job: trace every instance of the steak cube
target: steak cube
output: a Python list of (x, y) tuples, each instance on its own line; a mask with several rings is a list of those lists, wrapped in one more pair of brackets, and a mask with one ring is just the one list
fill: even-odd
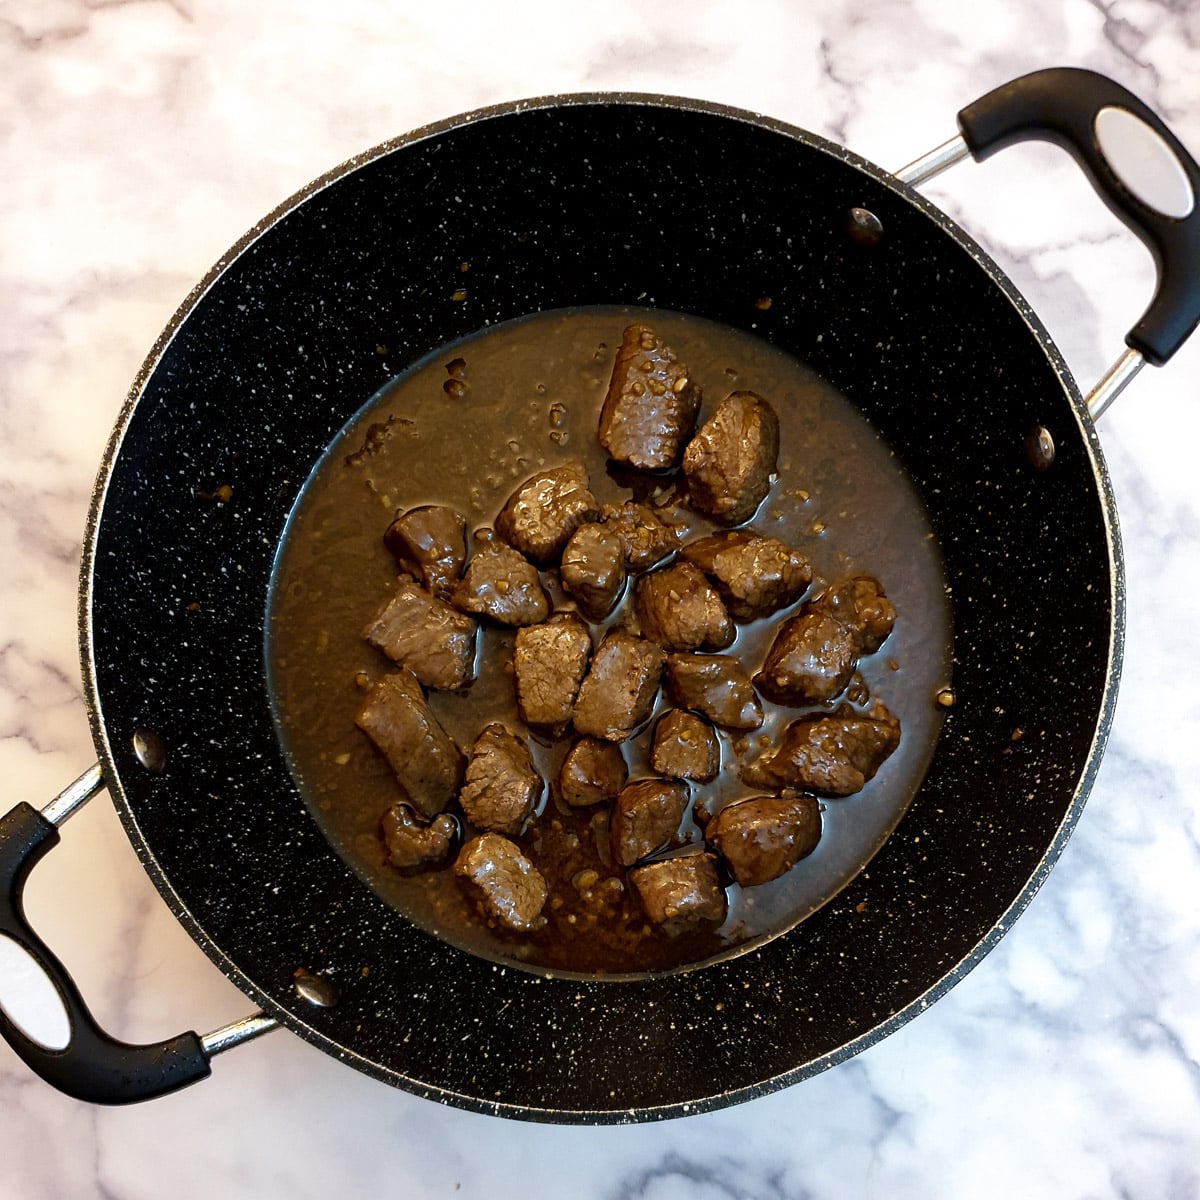
[(788, 726), (778, 747), (740, 768), (740, 778), (749, 785), (778, 791), (788, 788), (801, 789), (825, 796), (840, 797), (858, 792), (896, 748), (900, 738), (900, 722), (880, 704), (871, 716), (861, 715), (844, 706), (831, 715), (815, 714), (800, 718)]
[(830, 611), (845, 624), (854, 630), (860, 655), (875, 653), (891, 633), (896, 617), (895, 609), (884, 593), (878, 581), (868, 576), (856, 576), (835, 586), (828, 594), (827, 601)]
[(763, 722), (762, 708), (749, 677), (738, 659), (726, 655), (672, 654), (666, 661), (667, 695), (678, 707), (696, 710), (720, 727), (735, 730), (757, 729)]
[(838, 696), (851, 681), (860, 654), (875, 652), (891, 632), (896, 612), (875, 579), (859, 575), (836, 585), (805, 606), (799, 615), (783, 623), (754, 682), (763, 695), (778, 703), (796, 705), (827, 702)]
[(466, 557), (466, 522), (459, 513), (445, 506), (427, 505), (410, 509), (406, 512), (397, 511), (395, 518), (384, 534), (384, 542), (395, 558), (400, 570), (410, 575), (429, 591), (444, 598), (449, 595), (462, 572)]
[(733, 642), (736, 630), (718, 594), (701, 572), (689, 563), (677, 563), (638, 578), (635, 593), (635, 607), (642, 635), (666, 649), (679, 651), (724, 649)]
[(457, 792), (465, 764), (464, 756), (430, 711), (416, 678), (408, 671), (386, 675), (371, 687), (356, 717), (356, 722), (388, 760), (408, 800), (417, 811), (430, 818), (441, 812)]
[(634, 324), (625, 329), (600, 417), (598, 437), (611, 460), (642, 470), (657, 471), (676, 467), (685, 444), (692, 434), (700, 404), (700, 389), (691, 381), (686, 367), (648, 327)]
[(580, 688), (574, 714), (574, 725), (577, 732), (615, 742), (624, 742), (649, 713), (657, 693), (665, 656), (659, 645), (621, 630), (610, 630), (594, 654), (589, 672)]
[(454, 818), (446, 813), (436, 816), (429, 824), (423, 824), (407, 804), (399, 803), (392, 806), (382, 818), (381, 827), (389, 864), (400, 869), (410, 869), (439, 862), (446, 858), (458, 833), (458, 827)]
[(557, 561), (568, 539), (577, 527), (599, 517), (599, 507), (591, 491), (587, 469), (581, 461), (573, 460), (560, 467), (544, 471), (528, 479), (516, 489), (497, 518), (496, 530), (507, 542), (533, 562), (545, 566)]
[(486, 617), (499, 624), (511, 627), (533, 625), (545, 620), (549, 612), (549, 603), (536, 568), (529, 561), (487, 529), (480, 529), (474, 535), (474, 552), (451, 596), (451, 604), (460, 611)]
[(588, 736), (577, 739), (568, 751), (562, 763), (558, 779), (560, 795), (567, 805), (574, 807), (585, 807), (613, 800), (625, 785), (629, 773), (620, 747), (614, 743)]
[(617, 796), (610, 821), (610, 842), (612, 857), (619, 865), (627, 867), (674, 841), (690, 798), (686, 784), (659, 779), (644, 779), (626, 785)]
[(681, 556), (704, 573), (715, 586), (728, 612), (735, 620), (750, 621), (766, 617), (798, 600), (812, 581), (812, 569), (806, 558), (777, 539), (742, 530), (720, 533), (692, 542), (682, 548)]
[(647, 863), (630, 871), (629, 876), (648, 919), (669, 934), (676, 934), (706, 923), (719, 924), (725, 920), (727, 899), (719, 881), (715, 856), (708, 853), (691, 853)]
[(466, 767), (464, 784), (459, 794), (459, 803), (468, 821), (477, 828), (512, 836), (519, 836), (541, 797), (544, 782), (535, 767), (525, 742), (498, 723), (489, 723), (472, 746)]
[(826, 702), (839, 695), (849, 684), (857, 663), (858, 643), (853, 629), (839, 620), (824, 603), (806, 605), (800, 614), (786, 621), (780, 628), (754, 681), (762, 695), (778, 704), (797, 705)]
[(548, 894), (546, 880), (514, 843), (499, 834), (488, 832), (471, 839), (460, 851), (452, 869), (470, 886), (482, 915), (513, 931), (526, 932), (536, 927)]
[(738, 525), (752, 516), (769, 490), (771, 476), (776, 468), (779, 444), (778, 418), (769, 403), (754, 392), (734, 392), (721, 401), (714, 413), (688, 445), (683, 455), (683, 470), (687, 480), (691, 507), (710, 516), (721, 525)]
[(548, 621), (520, 629), (516, 634), (513, 653), (513, 675), (520, 717), (530, 727), (560, 733), (570, 721), (580, 686), (586, 672), (592, 649), (591, 637), (584, 623), (573, 612), (555, 613)]
[(722, 856), (735, 880), (743, 887), (755, 886), (779, 877), (814, 850), (821, 836), (820, 806), (814, 797), (802, 795), (791, 798), (755, 797), (724, 807), (706, 826), (705, 837)]
[(678, 533), (674, 527), (663, 522), (649, 505), (628, 501), (619, 506), (604, 505), (601, 510), (601, 521), (616, 532), (621, 541), (626, 569), (630, 571), (643, 571), (656, 565), (674, 552), (678, 545)]
[(363, 638), (395, 662), (411, 671), (424, 686), (441, 690), (458, 690), (472, 681), (475, 650), (476, 622), (429, 593), (409, 579), (402, 579), (393, 594), (376, 612), (364, 630)]
[(719, 744), (715, 732), (704, 718), (682, 709), (671, 709), (662, 715), (655, 726), (651, 755), (651, 766), (657, 774), (676, 779), (709, 782), (717, 775), (720, 762)]
[(622, 542), (617, 533), (603, 524), (591, 522), (578, 527), (568, 541), (562, 553), (560, 576), (564, 589), (574, 597), (586, 619), (593, 622), (602, 621), (612, 610), (623, 589), (626, 577)]

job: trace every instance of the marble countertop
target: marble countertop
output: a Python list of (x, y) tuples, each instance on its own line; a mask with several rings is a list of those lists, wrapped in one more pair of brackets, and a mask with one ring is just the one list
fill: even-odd
[[(353, 153), (420, 124), (487, 103), (556, 91), (623, 89), (699, 96), (768, 113), (839, 141), (892, 169), (953, 134), (956, 109), (994, 85), (1043, 65), (1083, 65), (1110, 74), (1140, 94), (1200, 154), (1200, 6), (1149, 0), (1015, 0), (971, 6), (879, 0), (610, 3), (574, 6), (530, 0), (505, 4), (198, 0), (0, 0), (0, 769), (8, 800), (43, 804), (94, 760), (74, 640), (78, 554), (95, 468), (129, 381), (178, 302), (228, 245), (283, 197)], [(1186, 1197), (1200, 1196), (1200, 704), (1187, 668), (1200, 659), (1200, 498), (1195, 487), (1200, 337), (1162, 371), (1146, 370), (1100, 424), (1121, 520), (1128, 571), (1126, 666), (1109, 748), (1080, 826), (1042, 891), (1000, 946), (929, 1012), (856, 1058), (801, 1085), (729, 1110), (650, 1126), (590, 1128), (527, 1125), (443, 1108), (365, 1078), (283, 1031), (217, 1059), (212, 1080), (162, 1101), (120, 1110), (89, 1109), (48, 1089), (0, 1046), (0, 1197), (145, 1197), (361, 1195), (622, 1198)], [(27, 889), (29, 915), (72, 970), (101, 1021), (135, 1042), (225, 1024), (251, 1009), (175, 922), (139, 865), (105, 797), (74, 819)], [(1084, 390), (1115, 358), (1154, 285), (1149, 254), (1102, 208), (1065, 154), (1039, 145), (957, 168), (924, 189), (992, 252), (1043, 318)], [(51, 1020), (31, 986), (7, 968), (0, 1003), (35, 1024)]]

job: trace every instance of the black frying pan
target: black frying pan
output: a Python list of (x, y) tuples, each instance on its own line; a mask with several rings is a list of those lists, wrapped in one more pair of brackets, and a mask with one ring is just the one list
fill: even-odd
[[(1123, 579), (1115, 513), (1094, 426), (1056, 348), (1012, 285), (962, 231), (905, 184), (840, 148), (768, 119), (692, 101), (613, 95), (555, 98), (482, 111), (386, 144), (317, 181), (251, 231), (193, 293), (153, 349), (121, 415), (97, 482), (83, 559), (80, 622), (84, 674), (100, 764), (41, 814), (22, 804), (0, 821), (0, 930), (24, 944), (53, 978), (72, 1016), (72, 1042), (60, 1052), (37, 1045), (0, 1012), (0, 1030), (26, 1062), (58, 1087), (83, 1099), (117, 1103), (163, 1093), (205, 1075), (216, 1051), (273, 1023), (265, 1018), (201, 1040), (191, 1032), (160, 1046), (126, 1047), (100, 1032), (63, 969), (22, 917), (21, 884), (75, 804), (104, 783), (161, 894), (213, 961), (271, 1018), (361, 1070), (419, 1094), (483, 1111), (545, 1120), (614, 1121), (678, 1115), (735, 1102), (814, 1074), (884, 1036), (943, 993), (992, 947), (1034, 894), (1061, 850), (1093, 781), (1112, 713), (1121, 652)], [(264, 678), (263, 623), (272, 559), (296, 493), (327, 442), (384, 380), (445, 342), (531, 311), (578, 305), (649, 303), (749, 329), (807, 362), (859, 405), (883, 433), (920, 488), (941, 543), (953, 602), (956, 701), (914, 805), (868, 869), (817, 914), (758, 950), (692, 971), (634, 981), (578, 981), (500, 967), (430, 938), (389, 907), (340, 859), (307, 812), (276, 741)], [(1116, 84), (1085, 72), (1041, 72), (998, 90), (959, 115), (966, 144), (978, 159), (1016, 137), (1048, 137), (1068, 143), (1110, 202), (1156, 250), (1160, 292), (1132, 334), (1125, 368), (1168, 359), (1200, 317), (1200, 217), (1166, 218), (1126, 190), (1095, 143), (1096, 112), (1121, 107), (1155, 128), (1197, 193), (1200, 171), (1156, 117)], [(875, 214), (884, 236), (866, 247), (846, 224), (852, 206)], [(461, 260), (472, 262), (469, 302), (452, 301)], [(206, 499), (220, 483), (233, 488), (227, 503)]]

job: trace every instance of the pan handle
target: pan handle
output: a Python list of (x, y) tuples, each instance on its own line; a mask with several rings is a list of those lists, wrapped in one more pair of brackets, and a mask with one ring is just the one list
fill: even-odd
[[(1149, 307), (1127, 335), (1126, 344), (1152, 364), (1161, 366), (1175, 353), (1200, 322), (1200, 168), (1182, 144), (1151, 109), (1121, 85), (1096, 72), (1075, 68), (1053, 68), (1030, 73), (990, 92), (958, 112), (958, 125), (970, 154), (979, 162), (1011, 143), (1045, 139), (1066, 148), (1079, 163), (1104, 202), (1152, 251), (1158, 271), (1157, 289)], [(1156, 187), (1149, 191), (1147, 173), (1152, 171)]]
[[(60, 839), (55, 823), (30, 805), (22, 802), (0, 819), (0, 932), (14, 941), (33, 958), (53, 984), (68, 1014), (71, 1033), (69, 1043), (61, 1050), (47, 1048), (26, 1034), (0, 1006), (0, 1034), (35, 1073), (59, 1090), (79, 1100), (113, 1105), (135, 1102), (169, 1093), (210, 1075), (209, 1054), (199, 1035), (190, 1031), (154, 1045), (129, 1045), (111, 1037), (97, 1024), (64, 966), (26, 922), (23, 907), (23, 887), (32, 868)], [(101, 783), (98, 767), (76, 783), (75, 804), (95, 793)]]

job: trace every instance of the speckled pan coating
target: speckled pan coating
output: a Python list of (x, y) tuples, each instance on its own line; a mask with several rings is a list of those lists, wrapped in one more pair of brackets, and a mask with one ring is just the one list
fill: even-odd
[[(254, 1001), (310, 1041), (365, 1072), (442, 1102), (525, 1119), (605, 1122), (668, 1117), (729, 1104), (794, 1082), (840, 1061), (894, 1029), (950, 987), (993, 945), (1040, 885), (1079, 815), (1108, 730), (1119, 663), (1123, 592), (1115, 515), (1097, 441), (1060, 356), (1013, 286), (963, 233), (916, 194), (848, 152), (780, 123), (702, 103), (633, 96), (570, 96), (483, 111), (384, 145), (315, 182), (249, 233), (191, 295), (151, 353), (122, 413), (97, 483), (82, 569), (81, 642), (94, 734), (114, 798), (133, 843), (164, 897), (207, 953)], [(866, 872), (816, 915), (761, 949), (709, 967), (640, 981), (552, 979), (476, 959), (418, 932), (359, 880), (327, 843), (295, 789), (274, 734), (262, 670), (264, 605), (273, 555), (297, 491), (323, 447), (384, 380), (442, 342), (535, 310), (590, 303), (659, 305), (753, 330), (819, 369), (881, 428), (922, 489), (945, 555), (954, 606), (957, 696), (928, 777), (908, 815)], [(329, 974), (341, 993), (337, 1007), (317, 1010), (293, 994), (296, 968)], [(842, 231), (851, 204), (876, 212), (887, 234), (876, 248), (856, 247)], [(139, 768), (129, 738), (139, 725), (158, 730), (170, 753), (158, 776)], [(1045, 475), (1027, 468), (1021, 443), (1038, 422), (1054, 433), (1059, 458)], [(197, 498), (224, 483), (233, 489), (228, 503)]]

